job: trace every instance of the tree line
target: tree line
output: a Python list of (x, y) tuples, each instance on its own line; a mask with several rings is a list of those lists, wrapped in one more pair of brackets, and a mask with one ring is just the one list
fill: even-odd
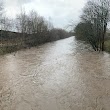
[(89, 42), (95, 51), (104, 51), (104, 45), (106, 34), (108, 22), (110, 21), (110, 0), (89, 0), (85, 6), (83, 10), (83, 14), (81, 16), (81, 22), (77, 24), (74, 30), (76, 37), (76, 38), (87, 41), (88, 42)]
[[(31, 11), (27, 14), (25, 11), (26, 10), (21, 9), (21, 12), (18, 14), (17, 14), (15, 19), (8, 18), (4, 13), (4, 9), (2, 1), (0, 4), (0, 38), (3, 39), (9, 39), (16, 38), (19, 34), (22, 39), (21, 38), (21, 43), (22, 41), (29, 45), (35, 45), (43, 43), (57, 40), (69, 37), (72, 35), (70, 33), (63, 29), (58, 28), (54, 28), (53, 24), (48, 20), (47, 20), (42, 16), (40, 16), (37, 12), (33, 10)], [(13, 33), (14, 31), (14, 35)]]

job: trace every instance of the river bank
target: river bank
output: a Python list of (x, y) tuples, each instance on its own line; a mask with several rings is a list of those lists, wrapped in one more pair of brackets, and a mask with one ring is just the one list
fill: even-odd
[(28, 49), (33, 47), (37, 47), (41, 45), (43, 45), (50, 42), (54, 42), (62, 39), (66, 39), (67, 38), (63, 38), (59, 39), (50, 41), (47, 41), (43, 43), (42, 42), (38, 43), (35, 39), (27, 40), (24, 41), (24, 40), (19, 39), (15, 40), (14, 38), (14, 42), (10, 40), (6, 41), (5, 41), (3, 44), (1, 40), (0, 45), (1, 43), (0, 48), (0, 55), (3, 55), (14, 52), (25, 49)]

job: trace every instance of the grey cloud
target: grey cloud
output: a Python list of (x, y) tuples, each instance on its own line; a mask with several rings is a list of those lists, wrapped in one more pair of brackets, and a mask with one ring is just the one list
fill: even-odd
[[(17, 14), (18, 13), (20, 8), (23, 7), (24, 7), (27, 12), (28, 12), (33, 9), (37, 11), (38, 13), (46, 18), (47, 18), (51, 17), (53, 22), (56, 27), (64, 27), (68, 24), (70, 20), (74, 20), (72, 21), (77, 22), (79, 19), (79, 17), (81, 13), (81, 11), (83, 7), (87, 0), (5, 0), (6, 5), (7, 15), (15, 16), (15, 14)], [(11, 13), (10, 15), (10, 10), (12, 10), (13, 15)]]
[(21, 3), (19, 4), (24, 4), (32, 2), (32, 0), (16, 0), (18, 4)]

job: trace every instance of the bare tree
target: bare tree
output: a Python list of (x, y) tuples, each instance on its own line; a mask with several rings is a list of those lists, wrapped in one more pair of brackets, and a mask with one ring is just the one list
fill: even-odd
[(24, 35), (26, 33), (27, 29), (27, 16), (24, 10), (21, 10), (21, 13), (17, 15), (16, 20), (16, 27), (17, 31), (23, 34)]
[(2, 30), (7, 31), (11, 31), (12, 27), (12, 20), (5, 16), (5, 17), (2, 18), (1, 26)]
[(93, 34), (92, 39), (94, 39), (97, 50), (99, 50), (99, 47), (103, 52), (104, 50), (104, 41), (106, 33), (107, 25), (110, 19), (110, 1), (108, 0), (89, 0), (84, 9), (83, 14), (81, 17), (82, 18), (82, 22), (86, 23), (90, 22), (88, 23), (91, 23), (92, 27), (92, 30)]
[(1, 25), (2, 21), (3, 9), (3, 1), (0, 1), (0, 39), (2, 44), (2, 30), (1, 32), (2, 28)]
[(0, 1), (0, 20), (2, 18), (3, 10), (3, 3), (4, 2)]

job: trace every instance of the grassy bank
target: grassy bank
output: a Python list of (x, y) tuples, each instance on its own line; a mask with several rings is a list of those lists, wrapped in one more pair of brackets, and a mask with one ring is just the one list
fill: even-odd
[[(0, 44), (4, 44), (1, 46), (0, 47), (0, 55), (3, 55), (9, 53), (15, 52), (19, 50), (29, 48), (38, 46), (46, 43), (56, 41), (62, 39), (66, 39), (64, 38), (57, 39), (55, 40), (56, 39), (49, 41), (44, 41), (46, 42), (40, 41), (35, 40), (37, 39), (31, 38), (30, 39), (26, 39), (25, 41), (21, 39), (14, 39), (10, 40), (10, 39), (0, 41)], [(67, 36), (66, 38), (68, 38)]]
[(110, 40), (106, 40), (105, 43), (105, 51), (110, 52)]
[(20, 47), (16, 46), (3, 46), (1, 47), (0, 48), (0, 55), (4, 55), (5, 54), (14, 52), (20, 49)]

